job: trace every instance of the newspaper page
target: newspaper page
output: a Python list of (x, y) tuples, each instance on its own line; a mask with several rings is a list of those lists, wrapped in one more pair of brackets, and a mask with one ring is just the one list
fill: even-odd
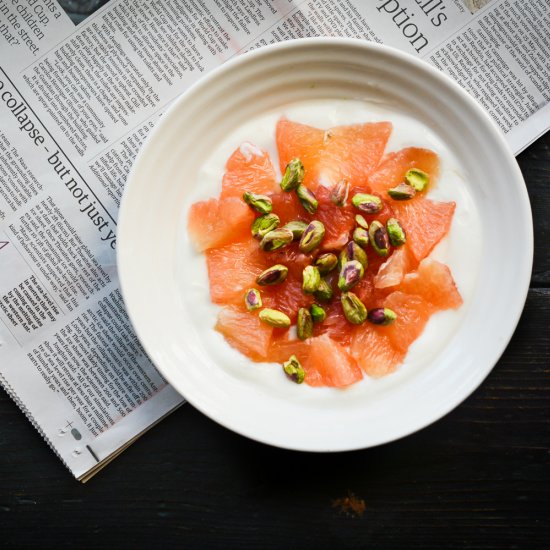
[(77, 478), (87, 478), (154, 423), (183, 402), (181, 397), (170, 387), (144, 354), (124, 310), (115, 268), (117, 212), (126, 178), (136, 153), (167, 105), (199, 77), (237, 54), (283, 40), (313, 36), (347, 36), (388, 44), (421, 57), (454, 78), (487, 109), (516, 153), (549, 128), (550, 0), (370, 0), (171, 0), (155, 1), (113, 0), (75, 28), (53, 0), (0, 0), (0, 327), (0, 374), (4, 385)]

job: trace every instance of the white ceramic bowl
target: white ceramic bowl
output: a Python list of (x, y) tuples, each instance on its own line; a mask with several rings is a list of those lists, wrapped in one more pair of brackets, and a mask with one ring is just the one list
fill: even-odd
[[(202, 412), (228, 428), (259, 441), (287, 448), (312, 451), (340, 451), (374, 446), (409, 434), (435, 421), (458, 405), (481, 383), (502, 354), (518, 322), (526, 298), (532, 263), (532, 222), (528, 199), (521, 173), (502, 136), (483, 109), (456, 84), (426, 64), (397, 50), (361, 41), (342, 39), (305, 39), (260, 49), (238, 58), (215, 70), (177, 99), (162, 118), (140, 151), (126, 186), (118, 224), (118, 266), (124, 298), (133, 326), (151, 359), (176, 390)], [(405, 107), (437, 134), (477, 179), (470, 190), (482, 216), (482, 255), (478, 287), (463, 322), (437, 361), (385, 390), (345, 406), (324, 396), (323, 406), (313, 406), (311, 399), (301, 400), (294, 390), (302, 387), (290, 384), (289, 397), (264, 390), (261, 385), (224, 368), (223, 361), (208, 350), (196, 335), (214, 328), (198, 324), (185, 299), (185, 289), (179, 277), (179, 249), (189, 245), (182, 232), (183, 204), (197, 182), (197, 172), (213, 147), (222, 140), (228, 130), (259, 114), (296, 101), (323, 98), (361, 98), (374, 96), (387, 98)]]

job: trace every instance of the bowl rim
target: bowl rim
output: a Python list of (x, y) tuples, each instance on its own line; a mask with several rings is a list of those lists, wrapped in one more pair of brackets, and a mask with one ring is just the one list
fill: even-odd
[(162, 366), (150, 360), (177, 392), (202, 413), (227, 429), (253, 440), (275, 447), (304, 452), (344, 452), (374, 447), (395, 441), (419, 431), (441, 419), (472, 395), (487, 377), (500, 359), (514, 334), (524, 309), (529, 287), (533, 262), (534, 244), (532, 213), (526, 185), (518, 164), (500, 129), (481, 105), (454, 80), (436, 69), (423, 60), (394, 47), (354, 38), (332, 37), (314, 37), (289, 40), (261, 47), (232, 58), (200, 77), (175, 99), (143, 142), (130, 170), (122, 196), (118, 219), (119, 234), (118, 239), (117, 268), (121, 291), (129, 318), (141, 344), (150, 359), (154, 355), (147, 339), (143, 334), (130, 299), (126, 282), (131, 276), (131, 269), (126, 270), (124, 247), (126, 240), (131, 238), (131, 233), (125, 229), (131, 215), (128, 198), (132, 192), (132, 181), (149, 144), (169, 123), (172, 113), (177, 111), (190, 95), (195, 94), (208, 87), (211, 81), (233, 71), (255, 59), (270, 55), (276, 51), (326, 46), (359, 48), (367, 52), (382, 52), (417, 67), (420, 71), (427, 72), (444, 87), (459, 95), (478, 116), (485, 121), (485, 126), (500, 149), (507, 152), (514, 172), (511, 176), (517, 186), (517, 192), (522, 196), (520, 216), (524, 219), (528, 240), (523, 243), (526, 260), (521, 266), (521, 291), (517, 298), (518, 306), (511, 317), (509, 334), (495, 346), (491, 361), (487, 361), (465, 391), (457, 396), (413, 428), (397, 430), (386, 436), (376, 438), (369, 444), (360, 443), (327, 448), (320, 445), (315, 447), (281, 443), (258, 432), (253, 434), (226, 421), (224, 417), (214, 416), (193, 397), (189, 398), (179, 390), (170, 373), (164, 370)]

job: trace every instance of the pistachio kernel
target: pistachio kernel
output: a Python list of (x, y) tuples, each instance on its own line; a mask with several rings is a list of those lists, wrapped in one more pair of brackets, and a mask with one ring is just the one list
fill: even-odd
[(329, 282), (325, 279), (321, 278), (317, 291), (313, 294), (318, 301), (326, 302), (330, 300), (333, 296), (333, 291), (331, 286)]
[(252, 207), (257, 211), (262, 214), (269, 214), (272, 210), (272, 202), (269, 196), (265, 195), (258, 194), (250, 192), (245, 192), (242, 197), (245, 203)]
[(260, 248), (263, 250), (268, 252), (277, 250), (289, 244), (293, 241), (293, 235), (291, 231), (287, 229), (279, 228), (281, 229), (276, 229), (269, 232), (263, 237), (260, 243)]
[(346, 292), (341, 294), (341, 302), (344, 315), (350, 323), (360, 325), (367, 319), (367, 309), (359, 298), (353, 292)]
[(304, 231), (300, 240), (299, 247), (302, 252), (307, 253), (311, 252), (320, 245), (324, 237), (325, 233), (325, 228), (322, 222), (314, 219), (307, 227)]
[(284, 225), (282, 229), (287, 229), (291, 231), (293, 235), (294, 240), (300, 239), (303, 233), (307, 227), (308, 223), (298, 220), (294, 220), (296, 221), (291, 221)]
[(319, 305), (315, 303), (311, 305), (310, 310), (311, 316), (314, 323), (319, 323), (325, 320), (326, 318), (326, 313), (324, 309)]
[(277, 264), (265, 270), (258, 276), (256, 281), (258, 285), (265, 286), (279, 284), (283, 282), (287, 277), (288, 273), (288, 269), (285, 265)]
[(283, 369), (287, 377), (295, 383), (300, 384), (304, 381), (305, 376), (305, 372), (296, 356), (292, 355), (289, 360), (283, 363)]
[(289, 317), (284, 313), (278, 310), (273, 309), (269, 308), (265, 308), (259, 313), (259, 317), (261, 321), (275, 328), (286, 328), (290, 327), (291, 322)]
[(416, 192), (415, 188), (410, 185), (406, 183), (401, 183), (394, 187), (387, 190), (388, 195), (395, 200), (410, 200), (415, 196)]
[(386, 227), (388, 235), (391, 245), (397, 247), (405, 244), (406, 240), (406, 233), (405, 231), (397, 219), (391, 217), (386, 223)]
[(273, 213), (260, 216), (253, 221), (251, 228), (251, 232), (253, 237), (260, 240), (268, 233), (273, 230), (277, 228), (280, 222), (279, 216)]
[(305, 308), (300, 308), (298, 312), (297, 319), (297, 334), (299, 339), (304, 340), (310, 338), (313, 334), (313, 320), (311, 314), (309, 310)]
[(312, 294), (318, 290), (321, 280), (320, 273), (317, 267), (309, 265), (305, 267), (303, 271), (303, 276), (302, 289), (304, 293), (308, 294)]
[(365, 269), (368, 265), (368, 260), (366, 252), (357, 243), (353, 241), (349, 241), (346, 245), (342, 250), (339, 257), (339, 262), (341, 268), (347, 261), (356, 260), (362, 264)]
[(373, 221), (370, 226), (369, 231), (369, 237), (371, 245), (375, 252), (379, 255), (383, 257), (387, 257), (389, 253), (390, 244), (388, 234), (385, 228), (381, 223), (377, 221)]
[(405, 175), (405, 181), (417, 191), (421, 192), (425, 190), (429, 183), (429, 175), (425, 172), (417, 168), (413, 168), (408, 171)]
[(377, 308), (369, 310), (367, 318), (370, 322), (377, 325), (388, 325), (392, 323), (396, 320), (397, 316), (395, 312), (388, 308)]
[(362, 264), (356, 260), (352, 260), (345, 263), (341, 268), (338, 280), (338, 286), (340, 290), (344, 292), (349, 290), (358, 284), (364, 275), (364, 269)]
[(286, 165), (285, 172), (281, 181), (280, 186), (283, 191), (291, 191), (295, 189), (302, 183), (304, 176), (304, 167), (302, 163), (299, 158), (294, 158)]
[(364, 248), (368, 245), (369, 241), (369, 235), (367, 230), (361, 227), (356, 227), (353, 233), (353, 238), (354, 242), (363, 248)]
[(318, 201), (314, 193), (301, 183), (296, 190), (296, 193), (301, 204), (306, 211), (311, 214), (315, 213), (318, 207)]
[(262, 301), (260, 293), (257, 289), (252, 288), (246, 291), (244, 298), (245, 305), (248, 311), (252, 311), (262, 307)]
[(359, 210), (367, 214), (374, 214), (379, 213), (383, 206), (381, 199), (377, 196), (368, 194), (359, 193), (355, 194), (352, 200), (353, 205)]
[(358, 214), (355, 216), (355, 220), (358, 226), (364, 229), (368, 230), (368, 223), (366, 219), (360, 214)]
[(314, 264), (318, 269), (321, 275), (325, 275), (331, 271), (336, 267), (338, 263), (338, 259), (336, 255), (332, 253), (324, 253), (319, 255), (314, 262)]
[(348, 197), (350, 184), (346, 179), (341, 179), (337, 184), (333, 186), (330, 196), (331, 201), (336, 205), (341, 207), (346, 205)]

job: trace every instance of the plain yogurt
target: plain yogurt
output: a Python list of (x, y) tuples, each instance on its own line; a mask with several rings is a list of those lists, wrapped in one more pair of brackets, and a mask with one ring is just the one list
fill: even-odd
[(391, 107), (379, 104), (353, 100), (316, 100), (291, 104), (276, 111), (265, 113), (243, 124), (228, 135), (216, 146), (198, 174), (198, 180), (184, 207), (181, 231), (186, 231), (188, 209), (193, 202), (219, 196), (226, 161), (236, 148), (245, 143), (243, 152), (254, 152), (255, 145), (268, 151), (277, 170), (278, 162), (275, 140), (275, 128), (278, 119), (283, 116), (295, 121), (324, 129), (334, 126), (366, 122), (389, 121), (393, 124), (393, 131), (386, 148), (386, 153), (410, 146), (430, 148), (439, 155), (441, 163), (440, 177), (436, 188), (428, 193), (429, 198), (441, 201), (456, 201), (456, 208), (450, 232), (432, 253), (431, 257), (448, 264), (465, 303), (459, 310), (438, 312), (431, 317), (423, 333), (410, 347), (404, 362), (395, 373), (380, 379), (367, 378), (346, 389), (312, 388), (304, 384), (299, 386), (288, 382), (279, 365), (254, 363), (230, 346), (214, 328), (220, 307), (211, 303), (205, 255), (194, 251), (189, 239), (185, 237), (178, 261), (178, 279), (181, 283), (181, 294), (184, 306), (192, 311), (196, 323), (194, 328), (197, 340), (204, 352), (229, 374), (247, 381), (259, 391), (279, 394), (291, 399), (308, 399), (321, 404), (327, 399), (338, 400), (350, 404), (370, 393), (386, 391), (421, 369), (437, 367), (437, 356), (442, 353), (463, 320), (471, 304), (477, 281), (481, 255), (481, 222), (470, 190), (471, 176), (437, 135), (423, 123)]

